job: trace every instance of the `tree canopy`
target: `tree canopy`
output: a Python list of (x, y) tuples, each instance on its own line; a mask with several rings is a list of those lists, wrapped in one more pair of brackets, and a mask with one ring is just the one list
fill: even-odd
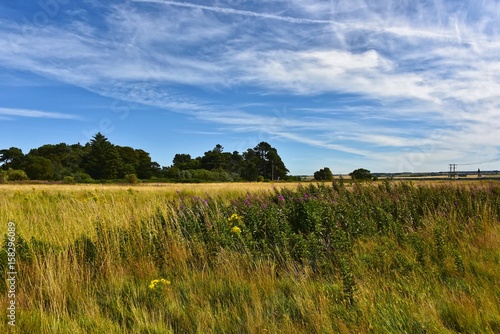
[(373, 176), (369, 170), (363, 168), (359, 168), (348, 174), (350, 175), (352, 179), (357, 180), (367, 180), (372, 179)]
[(314, 175), (314, 179), (317, 180), (322, 180), (329, 181), (333, 180), (333, 174), (329, 168), (327, 167), (325, 167), (315, 172)]
[(164, 169), (165, 173), (172, 178), (178, 177), (179, 179), (190, 180), (195, 179), (217, 181), (236, 181), (240, 180), (257, 181), (260, 177), (266, 180), (279, 180), (285, 178), (289, 172), (278, 154), (276, 149), (266, 142), (261, 142), (256, 147), (247, 149), (242, 155), (238, 151), (231, 152), (224, 152), (223, 146), (218, 144), (211, 150), (204, 153), (202, 157), (193, 158), (188, 154), (175, 154), (173, 161), (173, 165)]
[(242, 153), (236, 152), (225, 152), (223, 146), (218, 144), (211, 150), (205, 152), (203, 156), (194, 158), (189, 154), (181, 153), (175, 154), (171, 166), (161, 168), (159, 164), (151, 160), (150, 154), (143, 150), (125, 146), (114, 145), (102, 133), (98, 133), (85, 145), (77, 144), (69, 145), (65, 143), (55, 144), (47, 144), (31, 150), (25, 155), (21, 149), (14, 147), (0, 150), (0, 170), (4, 171), (2, 180), (23, 180), (28, 178), (34, 180), (89, 182), (97, 180), (134, 179), (132, 175), (141, 180), (153, 178), (185, 182), (208, 181), (237, 181), (242, 180), (255, 181), (260, 179), (269, 180), (280, 180), (286, 178), (289, 172), (279, 155), (276, 149), (266, 142), (262, 142)]

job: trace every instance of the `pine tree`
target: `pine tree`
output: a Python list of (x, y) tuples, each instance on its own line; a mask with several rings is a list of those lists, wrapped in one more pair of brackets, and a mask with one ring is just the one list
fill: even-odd
[(85, 171), (94, 179), (111, 179), (119, 177), (119, 172), (122, 168), (122, 161), (118, 151), (114, 145), (110, 143), (106, 137), (99, 132), (93, 138), (90, 142), (90, 151), (85, 164)]

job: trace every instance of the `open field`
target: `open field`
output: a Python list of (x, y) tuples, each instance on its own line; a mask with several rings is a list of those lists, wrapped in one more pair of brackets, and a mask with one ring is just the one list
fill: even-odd
[(216, 195), (222, 193), (226, 193), (240, 194), (248, 191), (252, 192), (259, 191), (271, 190), (275, 187), (282, 188), (295, 188), (301, 183), (295, 182), (288, 183), (254, 182), (226, 182), (224, 183), (146, 183), (130, 185), (124, 184), (77, 184), (73, 185), (61, 184), (28, 184), (18, 183), (0, 185), (0, 192), (25, 191), (36, 190), (50, 192), (71, 192), (92, 191), (96, 190), (105, 191), (122, 191), (130, 188), (139, 191), (161, 192), (170, 193), (174, 196), (176, 192), (189, 192), (190, 194), (201, 195), (208, 193), (212, 195)]
[[(0, 324), (0, 332), (31, 333), (500, 333), (500, 323), (500, 183), (484, 181), (427, 181), (411, 183), (387, 181), (363, 184), (275, 184), (267, 183), (221, 184), (172, 184), (127, 186), (107, 185), (0, 185), (0, 222), (3, 234), (7, 234), (9, 221), (15, 223), (16, 245), (16, 327), (9, 326), (4, 315)], [(7, 248), (4, 244), (0, 259), (2, 279), (7, 279)], [(1, 308), (7, 310), (9, 284), (0, 287)]]

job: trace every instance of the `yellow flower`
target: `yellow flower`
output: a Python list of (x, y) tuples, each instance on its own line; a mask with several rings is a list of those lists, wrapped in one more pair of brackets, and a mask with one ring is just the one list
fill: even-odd
[(233, 226), (231, 230), (231, 233), (237, 234), (241, 233), (241, 229), (237, 226)]
[(231, 223), (242, 222), (242, 217), (235, 213), (236, 214), (233, 214), (228, 218), (228, 222)]
[(164, 288), (172, 283), (168, 280), (162, 278), (160, 279), (155, 279), (151, 281), (148, 287), (151, 290), (155, 290), (159, 285), (159, 288)]

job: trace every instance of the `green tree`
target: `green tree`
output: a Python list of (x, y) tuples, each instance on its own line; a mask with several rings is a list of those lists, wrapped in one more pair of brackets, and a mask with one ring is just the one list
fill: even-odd
[(181, 170), (185, 170), (198, 169), (202, 168), (201, 165), (201, 158), (192, 159), (190, 155), (188, 154), (177, 154), (174, 156), (173, 163), (173, 167), (175, 167)]
[(322, 180), (329, 181), (333, 180), (333, 174), (329, 168), (327, 167), (325, 167), (315, 172), (314, 175), (314, 179), (317, 180)]
[(137, 151), (131, 147), (126, 146), (124, 147), (120, 146), (116, 146), (117, 149), (123, 164), (122, 169), (120, 174), (124, 175), (129, 174), (136, 174), (136, 169), (139, 165), (139, 160)]
[(223, 152), (223, 147), (218, 143), (213, 150), (205, 152), (203, 157), (201, 159), (201, 168), (208, 170), (213, 170), (220, 169), (225, 170), (227, 167), (227, 165), (231, 159), (231, 154), (227, 152)]
[(242, 155), (240, 155), (238, 151), (234, 151), (231, 155), (226, 167), (229, 172), (240, 175), (242, 174), (244, 160)]
[(359, 168), (348, 174), (350, 175), (352, 179), (357, 180), (367, 180), (372, 179), (372, 175), (370, 171), (366, 169), (362, 168)]
[(259, 159), (259, 170), (260, 174), (266, 179), (276, 180), (285, 177), (289, 171), (285, 166), (278, 153), (276, 149), (266, 142), (261, 142), (253, 149), (256, 155)]
[(138, 160), (138, 164), (136, 168), (138, 179), (148, 179), (155, 175), (159, 173), (161, 167), (157, 163), (152, 161), (149, 153), (141, 149), (136, 149)]
[(136, 173), (136, 169), (135, 168), (132, 164), (127, 163), (123, 165), (122, 168), (121, 174), (125, 175), (130, 174), (134, 174)]
[(122, 160), (116, 147), (112, 144), (109, 141), (105, 136), (98, 132), (91, 140), (89, 144), (90, 151), (84, 164), (86, 172), (94, 179), (110, 179), (117, 178), (123, 166)]
[(260, 164), (260, 159), (253, 149), (249, 149), (243, 153), (243, 165), (242, 176), (245, 180), (250, 181), (256, 181), (260, 174), (259, 170)]
[(177, 167), (175, 166), (172, 166), (168, 167), (164, 167), (163, 171), (163, 175), (168, 178), (175, 179), (177, 179), (181, 170)]
[(51, 180), (54, 178), (54, 174), (53, 161), (47, 158), (40, 156), (36, 156), (28, 155), (26, 165), (24, 169), (28, 177), (33, 180)]
[(20, 169), (22, 166), (24, 161), (24, 157), (25, 157), (21, 149), (14, 147), (12, 147), (8, 149), (4, 149), (0, 150), (0, 165), (2, 165), (2, 169), (7, 170), (10, 168), (15, 169)]
[[(27, 166), (33, 158), (37, 156), (37, 161), (43, 161), (39, 159), (42, 158), (47, 159), (51, 161), (52, 171), (53, 174), (50, 179), (57, 180), (61, 180), (66, 176), (73, 176), (82, 171), (81, 165), (83, 160), (88, 153), (88, 149), (79, 144), (69, 145), (63, 143), (54, 145), (47, 144), (35, 149), (32, 149), (26, 156)], [(31, 171), (26, 170), (28, 174), (33, 173), (34, 166), (31, 166)]]
[(190, 163), (192, 159), (190, 154), (175, 154), (174, 158), (173, 159), (173, 164), (174, 166), (179, 168), (181, 166), (179, 165)]
[[(183, 173), (178, 173), (181, 171), (189, 171), (192, 179), (205, 180), (231, 181), (244, 179), (250, 181), (256, 181), (259, 176), (261, 176), (268, 180), (284, 178), (288, 172), (276, 149), (266, 142), (262, 142), (252, 149), (250, 148), (241, 155), (237, 150), (232, 153), (223, 151), (222, 145), (218, 144), (212, 150), (205, 152), (203, 156), (194, 159), (188, 154), (175, 154), (173, 161), (173, 166), (164, 169), (163, 174), (170, 178), (176, 175), (181, 175), (181, 178), (188, 179)], [(201, 172), (194, 172), (199, 169)]]

